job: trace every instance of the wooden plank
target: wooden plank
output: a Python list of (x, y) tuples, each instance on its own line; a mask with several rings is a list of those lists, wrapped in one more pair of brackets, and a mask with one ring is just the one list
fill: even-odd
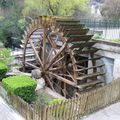
[(88, 33), (89, 29), (72, 29), (74, 30), (69, 29), (65, 29), (63, 37), (64, 36), (67, 34), (68, 35), (74, 34), (72, 35), (84, 35)]
[(74, 26), (77, 27), (75, 26), (80, 27), (84, 27), (86, 25), (82, 24), (66, 24), (64, 23), (62, 24), (63, 23), (59, 24), (59, 26), (63, 26), (68, 27), (66, 26), (72, 27)]
[(66, 37), (73, 38), (80, 38), (82, 39), (85, 38), (83, 39), (87, 38), (85, 39), (89, 38), (90, 39), (94, 36), (89, 34), (90, 35), (79, 35), (69, 34), (71, 35), (67, 35)]
[(81, 54), (88, 54), (97, 52), (99, 49), (96, 48), (92, 49), (93, 48), (81, 51), (75, 50), (74, 52), (74, 56), (77, 56)]
[[(27, 54), (26, 52), (25, 56), (28, 57), (34, 57), (36, 55), (34, 54)], [(20, 59), (21, 57), (22, 59), (23, 55), (18, 55)]]
[[(77, 64), (91, 60), (98, 60), (104, 57), (100, 56), (98, 57), (92, 58), (80, 60), (81, 61), (76, 61), (76, 65)], [(82, 57), (82, 56), (81, 55), (81, 57)]]
[(79, 89), (83, 89), (88, 87), (93, 86), (97, 84), (102, 84), (103, 82), (104, 81), (96, 80), (95, 81), (91, 81), (77, 86)]
[(86, 29), (88, 28), (82, 28), (76, 27), (78, 28), (67, 28), (63, 31), (81, 31)]
[(77, 42), (76, 44), (78, 45), (78, 42), (84, 41), (88, 41), (92, 39), (91, 38), (94, 36), (92, 35), (69, 35), (71, 36), (66, 36), (68, 37), (68, 41), (66, 42), (70, 43), (75, 42), (73, 43)]
[(59, 26), (59, 30), (62, 31), (64, 31), (66, 29), (75, 28), (73, 29), (79, 28), (80, 29), (85, 27), (81, 25), (82, 26), (76, 26), (78, 25), (74, 26)]
[(42, 31), (36, 31), (31, 34), (33, 35), (40, 35), (45, 31), (40, 30)]
[(43, 46), (42, 50), (43, 50), (42, 54), (43, 66), (43, 70), (46, 66), (46, 54), (47, 56), (46, 51), (46, 44), (47, 40), (46, 36), (47, 30), (45, 26), (43, 36)]
[(80, 20), (77, 20), (73, 19), (75, 20), (71, 20), (67, 19), (69, 20), (56, 20), (57, 23), (77, 23), (75, 22), (80, 23)]
[(77, 69), (76, 71), (81, 72), (81, 71), (85, 71), (90, 69), (94, 69), (99, 68), (104, 66), (104, 64), (102, 65), (100, 65), (89, 67), (81, 69)]
[(85, 47), (90, 47), (97, 43), (98, 42), (86, 42), (84, 43), (80, 43), (74, 44), (70, 47), (71, 49), (78, 48), (79, 48), (79, 50), (83, 49)]
[(27, 59), (24, 61), (29, 62), (35, 62), (37, 60), (34, 58), (32, 59)]
[[(33, 39), (33, 43), (37, 43), (36, 42), (38, 43), (43, 42), (39, 40), (41, 39), (35, 39), (37, 38)], [(21, 40), (22, 44), (25, 44), (25, 41), (23, 40)], [(29, 40), (28, 43), (29, 45)]]
[[(94, 55), (95, 56), (92, 52), (90, 55), (91, 58), (93, 58), (92, 62), (91, 60), (93, 66), (96, 66), (96, 60), (94, 60)], [(97, 72), (97, 68), (94, 68), (93, 71), (93, 73), (96, 73)], [(96, 78), (97, 80), (97, 77)], [(95, 78), (94, 77), (94, 79), (95, 79)]]
[(78, 80), (82, 80), (94, 77), (99, 76), (101, 76), (105, 74), (105, 73), (98, 72), (98, 73), (87, 74), (83, 76), (76, 78)]
[(42, 34), (36, 35), (32, 34), (30, 37), (31, 39), (40, 38), (42, 37)]
[[(32, 46), (29, 44), (27, 44), (26, 48), (28, 49), (32, 49)], [(24, 47), (25, 46), (21, 44), (20, 46), (23, 50)], [(35, 45), (35, 49), (39, 49), (41, 47), (36, 47)], [(34, 44), (33, 43), (33, 45), (34, 45)]]

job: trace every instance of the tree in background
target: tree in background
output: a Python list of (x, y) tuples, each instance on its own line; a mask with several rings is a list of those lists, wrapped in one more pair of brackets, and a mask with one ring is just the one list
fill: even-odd
[(21, 0), (20, 1), (16, 0), (1, 0), (0, 3), (0, 7), (3, 13), (3, 16), (0, 17), (1, 18), (0, 21), (0, 41), (2, 41), (4, 43), (5, 47), (10, 47), (10, 48), (18, 46), (16, 47), (18, 47), (20, 42), (21, 36), (24, 28), (23, 27), (25, 23), (24, 18), (22, 17), (23, 1)]
[(104, 18), (107, 19), (113, 19), (120, 20), (120, 0), (105, 0), (105, 2), (103, 4), (102, 11), (101, 11)]
[(0, 37), (0, 41), (2, 41), (4, 43), (5, 47), (11, 47), (9, 48), (15, 47), (19, 47), (20, 42), (22, 33), (23, 33), (25, 25), (26, 25), (26, 20), (30, 20), (26, 18), (36, 18), (37, 16), (46, 15), (66, 16), (76, 16), (74, 17), (80, 16), (78, 17), (83, 16), (87, 13), (88, 9), (88, 1), (90, 0), (0, 0)]
[(88, 7), (88, 3), (87, 5), (88, 0), (25, 0), (25, 7), (23, 11), (24, 16), (28, 16), (35, 17), (39, 15), (52, 15), (67, 16), (72, 16), (75, 12), (76, 10), (80, 12), (86, 12)]

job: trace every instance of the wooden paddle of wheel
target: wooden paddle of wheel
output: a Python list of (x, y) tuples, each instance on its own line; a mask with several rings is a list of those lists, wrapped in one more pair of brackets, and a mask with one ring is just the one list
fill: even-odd
[[(53, 90), (58, 92), (64, 96), (67, 97), (71, 95), (72, 96), (76, 93), (87, 89), (92, 88), (99, 84), (100, 86), (103, 82), (102, 81), (97, 79), (99, 75), (100, 76), (104, 75), (104, 73), (98, 72), (97, 69), (102, 67), (105, 65), (96, 65), (96, 61), (101, 59), (100, 58), (102, 57), (95, 57), (95, 53), (99, 49), (96, 49), (92, 47), (96, 42), (91, 41), (92, 35), (87, 34), (89, 30), (89, 29), (85, 28), (79, 21), (74, 19), (75, 18), (67, 18), (42, 16), (32, 22), (27, 28), (23, 37), (22, 43), (21, 47), (22, 47), (24, 52), (22, 57), (23, 61), (22, 60), (24, 70), (25, 70), (27, 66), (31, 67), (35, 69), (39, 69), (41, 72), (42, 76), (45, 80), (47, 85), (48, 86)], [(88, 61), (89, 62), (91, 62), (91, 66), (89, 67)], [(89, 70), (93, 71), (89, 74)], [(57, 88), (60, 87), (61, 89)]]

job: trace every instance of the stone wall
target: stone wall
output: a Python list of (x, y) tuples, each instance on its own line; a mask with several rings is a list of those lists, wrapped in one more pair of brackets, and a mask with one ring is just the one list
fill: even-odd
[(120, 76), (120, 44), (114, 43), (103, 41), (98, 41), (98, 42), (94, 47), (101, 49), (95, 54), (102, 56), (103, 56), (102, 61), (105, 65), (105, 69), (104, 69), (106, 73), (105, 78), (106, 76), (106, 82), (108, 83), (115, 79), (119, 78)]

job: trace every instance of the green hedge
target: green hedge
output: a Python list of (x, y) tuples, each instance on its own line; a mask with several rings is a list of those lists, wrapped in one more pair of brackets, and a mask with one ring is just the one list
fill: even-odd
[(8, 68), (5, 64), (1, 63), (0, 64), (0, 80), (2, 80), (5, 76), (7, 72)]
[(31, 102), (34, 100), (35, 96), (35, 89), (37, 85), (36, 81), (31, 78), (28, 76), (11, 76), (13, 77), (9, 77), (2, 80), (2, 82), (4, 86), (7, 90), (9, 92), (11, 92), (18, 96), (19, 96), (26, 101), (30, 103)]

